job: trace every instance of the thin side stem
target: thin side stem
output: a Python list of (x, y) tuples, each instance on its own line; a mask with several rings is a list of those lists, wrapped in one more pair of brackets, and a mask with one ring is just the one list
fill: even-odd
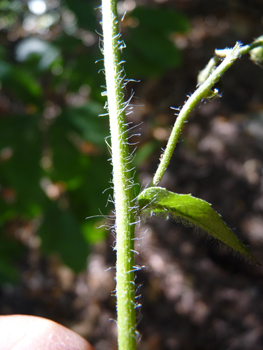
[[(252, 44), (241, 47), (238, 42), (233, 49), (222, 50), (224, 59), (218, 67), (216, 67), (208, 77), (186, 101), (177, 118), (170, 136), (165, 150), (161, 157), (159, 165), (153, 179), (152, 184), (153, 186), (157, 186), (160, 182), (169, 164), (176, 145), (178, 141), (182, 128), (188, 117), (191, 112), (195, 107), (202, 99), (206, 98), (211, 95), (211, 89), (224, 73), (229, 69), (236, 59), (247, 53), (253, 49), (257, 47), (262, 46), (262, 41), (255, 40)], [(216, 65), (217, 60), (214, 60)]]
[(116, 218), (115, 226), (117, 258), (116, 267), (116, 282), (118, 341), (119, 350), (136, 350), (136, 329), (135, 306), (134, 265), (134, 227), (135, 215), (132, 206), (133, 195), (132, 194), (132, 180), (128, 166), (129, 154), (127, 139), (127, 131), (122, 88), (123, 84), (123, 74), (122, 67), (120, 63), (120, 50), (121, 44), (118, 25), (117, 8), (117, 1), (111, 0), (102, 0), (102, 23), (104, 42), (103, 50), (108, 102), (108, 108), (110, 123), (111, 142), (113, 173), (114, 195)]

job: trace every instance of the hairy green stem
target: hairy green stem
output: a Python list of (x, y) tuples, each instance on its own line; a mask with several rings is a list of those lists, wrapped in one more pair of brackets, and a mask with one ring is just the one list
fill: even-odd
[(133, 195), (132, 192), (132, 178), (129, 169), (129, 153), (127, 141), (127, 131), (122, 88), (123, 86), (123, 72), (120, 60), (120, 50), (122, 46), (119, 33), (116, 1), (112, 0), (102, 0), (102, 23), (104, 43), (103, 47), (108, 105), (108, 109), (110, 122), (111, 144), (113, 172), (114, 195), (116, 218), (115, 226), (117, 259), (116, 266), (116, 282), (117, 310), (118, 344), (119, 350), (136, 350), (136, 328), (135, 305), (134, 264), (134, 227), (135, 215), (132, 206)]
[[(179, 113), (170, 136), (165, 150), (161, 157), (159, 165), (153, 179), (152, 183), (153, 187), (159, 184), (169, 164), (176, 145), (178, 141), (182, 128), (188, 117), (191, 112), (202, 99), (210, 97), (212, 92), (211, 89), (224, 73), (229, 69), (236, 59), (247, 53), (257, 47), (262, 46), (262, 40), (256, 40), (251, 44), (242, 47), (238, 42), (233, 49), (220, 50), (216, 51), (217, 56), (221, 57), (225, 57), (224, 59), (218, 67), (214, 67), (219, 60), (216, 58), (212, 58), (203, 72), (204, 80), (201, 76), (202, 83), (192, 95), (188, 99)], [(219, 55), (221, 51), (222, 55)]]

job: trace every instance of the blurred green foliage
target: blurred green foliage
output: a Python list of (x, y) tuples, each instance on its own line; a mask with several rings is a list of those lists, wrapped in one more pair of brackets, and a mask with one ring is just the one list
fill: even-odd
[[(34, 236), (39, 235), (43, 252), (58, 254), (63, 262), (77, 272), (85, 268), (90, 244), (105, 238), (106, 233), (103, 228), (97, 229), (102, 218), (85, 220), (85, 218), (99, 214), (105, 215), (109, 213), (110, 207), (106, 205), (110, 191), (102, 192), (109, 187), (111, 175), (110, 156), (105, 144), (105, 138), (109, 134), (107, 117), (98, 117), (104, 110), (105, 98), (101, 95), (105, 75), (97, 73), (103, 68), (102, 55), (99, 50), (99, 37), (94, 30), (100, 31), (100, 11), (95, 9), (100, 5), (99, 1), (65, 0), (60, 2), (42, 1), (42, 10), (37, 13), (32, 10), (32, 1), (27, 2), (1, 0), (0, 5), (0, 149), (0, 283), (18, 280), (18, 275), (15, 264)], [(123, 31), (127, 47), (125, 51), (127, 62), (126, 69), (129, 78), (147, 77), (159, 74), (168, 69), (178, 66), (181, 61), (180, 53), (171, 39), (171, 33), (188, 30), (188, 22), (183, 16), (170, 10), (163, 9), (136, 7), (128, 16), (137, 26), (126, 25)]]
[(172, 34), (179, 32), (185, 32), (189, 27), (188, 21), (183, 15), (176, 12), (169, 8), (155, 8), (137, 7), (129, 14), (130, 20), (130, 27), (127, 34), (126, 45), (126, 50), (124, 50), (124, 56), (126, 59), (125, 70), (128, 76), (133, 78), (150, 77), (159, 75), (168, 69), (178, 67), (181, 63), (182, 58), (180, 50), (176, 47), (172, 40)]

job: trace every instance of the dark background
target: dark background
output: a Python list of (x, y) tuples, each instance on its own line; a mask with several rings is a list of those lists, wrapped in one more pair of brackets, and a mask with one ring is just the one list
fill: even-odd
[[(116, 349), (116, 324), (111, 319), (115, 319), (114, 278), (114, 237), (101, 226), (111, 226), (111, 170), (108, 151), (103, 139), (109, 135), (107, 116), (102, 116), (105, 99), (101, 94), (104, 84), (102, 56), (99, 50), (100, 14), (98, 1), (46, 1), (46, 11), (36, 16), (25, 1), (4, 1), (0, 3), (0, 215), (1, 232), (0, 245), (0, 314), (29, 314), (50, 318), (67, 326), (84, 336), (98, 349)], [(154, 219), (140, 224), (137, 230), (136, 263), (143, 268), (137, 273), (138, 299), (142, 306), (138, 313), (138, 330), (141, 335), (140, 349), (217, 350), (263, 349), (262, 268), (254, 266), (233, 255), (230, 251), (192, 229), (173, 222)], [(157, 166), (161, 148), (164, 147), (175, 119), (174, 112), (169, 108), (182, 106), (186, 96), (194, 91), (198, 73), (212, 56), (215, 48), (234, 47), (236, 40), (246, 44), (263, 34), (263, 6), (261, 1), (127, 1), (119, 1), (119, 13), (127, 12), (121, 24), (121, 30), (127, 47), (124, 51), (127, 78), (141, 81), (128, 83), (125, 91), (127, 100), (134, 93), (131, 103), (134, 112), (126, 117), (137, 126), (130, 143), (138, 143), (136, 159), (138, 190), (149, 183)], [(161, 185), (172, 191), (192, 194), (210, 202), (228, 224), (259, 260), (263, 261), (263, 219), (262, 215), (263, 203), (263, 73), (262, 68), (251, 61), (248, 56), (237, 61), (217, 85), (222, 97), (201, 103), (190, 116)]]

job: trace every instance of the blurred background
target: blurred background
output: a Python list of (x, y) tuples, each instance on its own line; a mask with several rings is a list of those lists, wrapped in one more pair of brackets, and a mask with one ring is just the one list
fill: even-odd
[[(100, 1), (92, 0), (0, 0), (0, 302), (0, 314), (28, 314), (49, 318), (69, 327), (89, 340), (97, 350), (116, 349), (116, 329), (115, 320), (114, 275), (115, 254), (112, 249), (115, 239), (106, 228), (113, 224), (110, 156), (105, 140), (109, 143), (108, 119), (103, 108), (105, 103), (103, 65), (101, 52)], [(154, 219), (140, 224), (137, 230), (136, 263), (142, 267), (136, 278), (138, 300), (142, 305), (137, 316), (141, 336), (140, 349), (163, 350), (261, 350), (263, 346), (263, 273), (261, 268), (249, 264), (217, 244), (189, 228), (173, 222)], [(170, 107), (180, 107), (196, 86), (197, 76), (212, 56), (215, 48), (234, 47), (236, 40), (246, 44), (263, 34), (263, 5), (261, 0), (244, 1), (232, 0), (124, 0), (117, 3), (122, 18), (121, 29), (126, 46), (124, 52), (126, 79), (132, 79), (125, 87), (126, 100), (133, 96), (127, 112), (127, 120), (134, 127), (129, 141), (138, 148), (133, 162), (137, 169), (135, 176), (138, 191), (150, 182), (175, 119), (174, 111)], [(161, 185), (172, 191), (192, 194), (210, 202), (228, 224), (259, 260), (263, 261), (263, 68), (253, 63), (248, 56), (236, 62), (217, 85), (221, 98), (202, 102), (191, 115)]]

